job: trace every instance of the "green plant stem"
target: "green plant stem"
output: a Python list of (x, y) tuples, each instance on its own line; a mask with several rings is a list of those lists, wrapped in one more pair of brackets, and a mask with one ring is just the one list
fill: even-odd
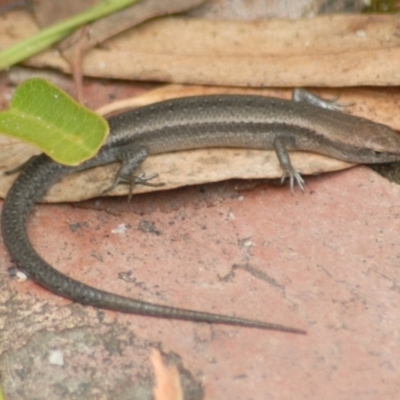
[(37, 53), (66, 36), (79, 26), (104, 16), (135, 3), (140, 0), (104, 0), (85, 11), (72, 17), (58, 23), (50, 26), (27, 38), (23, 39), (0, 52), (0, 71)]

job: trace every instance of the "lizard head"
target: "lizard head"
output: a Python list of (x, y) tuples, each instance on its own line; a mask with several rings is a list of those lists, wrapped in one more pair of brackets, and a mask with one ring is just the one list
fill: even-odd
[(389, 126), (371, 121), (359, 117), (357, 123), (348, 128), (349, 129), (348, 138), (344, 144), (346, 145), (346, 151), (342, 153), (347, 161), (366, 164), (395, 162), (400, 161), (400, 134), (395, 131)]
[(368, 163), (380, 163), (400, 161), (400, 134), (398, 133), (388, 126), (383, 124), (367, 122), (362, 121), (364, 126), (360, 126), (360, 136), (363, 140), (364, 151), (362, 152), (369, 158)]

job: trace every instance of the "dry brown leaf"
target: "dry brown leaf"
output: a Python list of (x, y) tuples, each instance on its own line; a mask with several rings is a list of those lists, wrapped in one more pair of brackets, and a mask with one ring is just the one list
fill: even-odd
[(82, 84), (83, 74), (82, 67), (82, 63), (85, 53), (91, 48), (103, 42), (107, 39), (139, 24), (145, 21), (156, 17), (178, 13), (192, 9), (202, 4), (206, 0), (170, 0), (166, 2), (155, 0), (143, 0), (138, 3), (111, 14), (79, 29), (62, 41), (58, 46), (63, 57), (69, 62), (75, 82), (77, 91), (78, 98), (81, 102), (83, 98)]
[(162, 356), (158, 349), (153, 348), (150, 359), (152, 363), (154, 372), (155, 380), (154, 392), (153, 392), (155, 400), (183, 400), (183, 393), (180, 381), (179, 371), (176, 365), (166, 365), (163, 360)]
[(100, 0), (72, 0), (64, 1), (34, 0), (35, 1), (30, 0), (29, 4), (33, 11), (36, 19), (40, 27), (45, 27), (55, 23), (71, 16), (79, 13), (92, 6)]
[[(196, 7), (203, 3), (206, 0), (171, 0), (164, 2), (157, 0), (143, 0), (138, 3), (102, 18), (88, 25), (90, 34), (86, 35), (81, 43), (81, 51), (84, 52), (93, 47), (103, 42), (111, 37), (137, 25), (149, 19), (161, 16), (183, 12)], [(80, 38), (80, 33), (78, 32), (63, 40), (58, 46), (65, 58), (68, 59), (73, 50), (70, 49)]]
[[(146, 23), (106, 42), (106, 48), (92, 49), (85, 58), (84, 74), (91, 76), (201, 84), (214, 84), (230, 86), (324, 86), (395, 85), (400, 84), (400, 37), (398, 33), (398, 15), (333, 15), (300, 20), (242, 21), (214, 21), (172, 17)], [(0, 18), (0, 47), (4, 48), (8, 44), (37, 30), (31, 20), (21, 12), (14, 12)], [(53, 66), (70, 73), (68, 65), (57, 52), (48, 51), (31, 59), (30, 64), (37, 66)]]
[(224, 20), (228, 19), (249, 20), (253, 20), (279, 18), (288, 18), (295, 19), (305, 17), (309, 17), (318, 14), (353, 12), (361, 12), (365, 5), (365, 0), (336, 0), (332, 1), (320, 0), (298, 0), (294, 1), (268, 0), (208, 0), (205, 4), (187, 14), (197, 18), (204, 18)]

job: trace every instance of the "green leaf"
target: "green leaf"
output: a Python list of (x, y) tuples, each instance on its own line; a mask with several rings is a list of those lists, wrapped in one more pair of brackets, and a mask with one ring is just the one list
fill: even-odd
[(18, 138), (37, 146), (49, 156), (59, 163), (67, 165), (76, 165), (94, 156), (103, 143), (109, 131), (107, 120), (82, 106), (60, 89), (43, 79), (37, 78), (32, 78), (19, 85), (14, 93), (8, 110), (0, 112), (0, 132), (6, 135)]

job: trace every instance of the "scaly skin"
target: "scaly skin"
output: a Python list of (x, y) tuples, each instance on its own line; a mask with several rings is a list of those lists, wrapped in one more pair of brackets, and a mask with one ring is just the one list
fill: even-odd
[(301, 177), (291, 164), (288, 150), (301, 150), (312, 151), (355, 163), (378, 163), (400, 161), (400, 137), (390, 127), (335, 111), (320, 108), (313, 105), (259, 96), (235, 95), (215, 95), (170, 100), (120, 114), (109, 119), (111, 134), (107, 142), (96, 156), (77, 167), (68, 167), (57, 164), (44, 155), (35, 158), (27, 165), (11, 187), (4, 204), (1, 219), (1, 224), (4, 241), (15, 263), (36, 282), (55, 293), (81, 303), (122, 312), (169, 318), (236, 325), (304, 334), (305, 331), (280, 325), (147, 303), (96, 289), (72, 279), (59, 272), (39, 256), (33, 248), (26, 233), (26, 225), (30, 210), (48, 188), (65, 175), (99, 165), (120, 161), (122, 165), (114, 183), (122, 181), (139, 182), (144, 180), (131, 175), (148, 155), (188, 149), (218, 147), (231, 147), (265, 149), (275, 149), (284, 173), (301, 185)]

